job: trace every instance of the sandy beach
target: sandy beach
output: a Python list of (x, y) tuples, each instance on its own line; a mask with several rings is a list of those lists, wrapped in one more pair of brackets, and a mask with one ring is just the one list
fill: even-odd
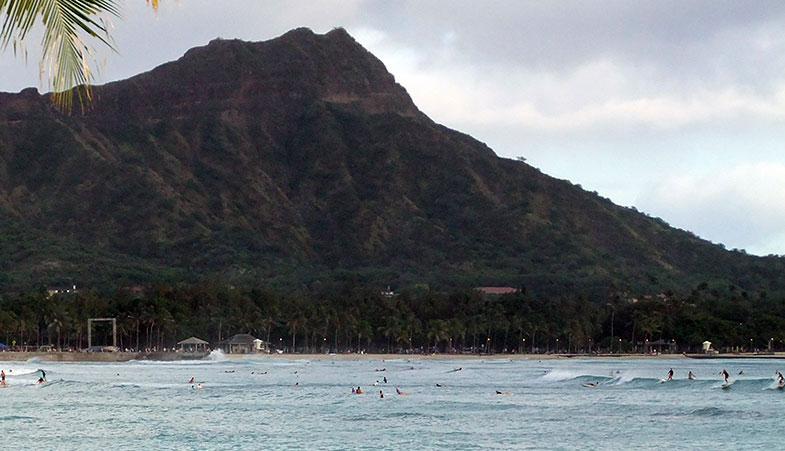
[[(360, 360), (440, 359), (449, 360), (476, 360), (499, 359), (517, 360), (521, 359), (540, 360), (593, 359), (603, 360), (634, 359), (678, 359), (682, 358), (711, 359), (762, 358), (785, 359), (785, 351), (775, 353), (734, 353), (710, 355), (698, 354), (660, 354), (656, 355), (638, 354), (477, 354), (363, 354), (352, 353), (332, 354), (293, 354), (289, 353), (223, 354), (226, 359), (240, 359), (249, 358), (262, 359), (323, 360), (327, 359)], [(26, 361), (32, 359), (61, 362), (122, 362), (136, 360), (174, 361), (202, 359), (208, 357), (207, 353), (164, 353), (100, 352), (96, 353), (74, 352), (0, 352), (0, 361)]]

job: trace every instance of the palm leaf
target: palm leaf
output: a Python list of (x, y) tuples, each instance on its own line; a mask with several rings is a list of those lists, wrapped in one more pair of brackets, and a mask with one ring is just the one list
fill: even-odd
[(42, 73), (47, 66), (55, 103), (64, 110), (71, 111), (73, 96), (76, 92), (83, 110), (91, 99), (90, 85), (92, 78), (89, 61), (92, 57), (92, 52), (82, 37), (91, 37), (113, 49), (106, 24), (101, 18), (105, 14), (119, 16), (118, 0), (0, 0), (0, 14), (5, 13), (6, 17), (0, 30), (0, 44), (4, 49), (11, 41), (15, 45), (25, 39), (40, 17), (45, 29), (42, 42), (43, 55), (41, 63)]

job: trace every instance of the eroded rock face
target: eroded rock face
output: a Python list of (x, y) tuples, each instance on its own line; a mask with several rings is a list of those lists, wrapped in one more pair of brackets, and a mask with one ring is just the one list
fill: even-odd
[(765, 280), (764, 269), (781, 268), (781, 260), (767, 261), (728, 253), (697, 238), (546, 175), (521, 162), (499, 158), (482, 143), (430, 121), (381, 63), (340, 28), (321, 36), (299, 28), (271, 41), (256, 43), (220, 39), (187, 52), (182, 58), (130, 79), (95, 87), (95, 102), (87, 113), (68, 116), (53, 110), (48, 97), (32, 89), (0, 97), (0, 286), (34, 285), (60, 278), (94, 282), (177, 280), (216, 274), (245, 281), (271, 277), (294, 283), (347, 270), (380, 284), (424, 282), (446, 285), (525, 285), (534, 291), (586, 290), (606, 293), (609, 284), (661, 287), (692, 284), (697, 277), (723, 278), (738, 274)]

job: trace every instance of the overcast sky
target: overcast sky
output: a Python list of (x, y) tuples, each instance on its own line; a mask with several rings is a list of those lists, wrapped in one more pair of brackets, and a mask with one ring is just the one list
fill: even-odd
[[(380, 59), (408, 91), (420, 109), (436, 121), (474, 136), (505, 157), (521, 156), (547, 174), (577, 183), (622, 205), (631, 206), (715, 242), (757, 254), (785, 254), (785, 2), (777, 1), (541, 1), (408, 1), (164, 0), (156, 14), (141, 0), (125, 0), (124, 17), (113, 21), (118, 55), (97, 47), (100, 66), (97, 83), (126, 78), (181, 56), (188, 49), (217, 37), (267, 40), (301, 25), (322, 33), (341, 25)], [(15, 92), (29, 86), (48, 87), (39, 82), (35, 40), (27, 40), (28, 61), (9, 50), (0, 55), (0, 91)]]

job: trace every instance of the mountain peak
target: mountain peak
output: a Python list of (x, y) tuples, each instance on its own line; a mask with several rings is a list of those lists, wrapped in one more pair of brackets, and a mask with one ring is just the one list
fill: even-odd
[(401, 285), (414, 284), (526, 286), (530, 293), (582, 292), (606, 300), (610, 286), (644, 294), (694, 286), (696, 281), (755, 285), (770, 291), (785, 289), (783, 259), (763, 259), (730, 253), (659, 221), (617, 206), (564, 181), (554, 180), (522, 162), (496, 157), (488, 147), (470, 137), (434, 123), (420, 112), (383, 64), (341, 28), (322, 35), (300, 28), (265, 43), (218, 39), (186, 53), (182, 58), (130, 79), (96, 87), (96, 103), (87, 115), (60, 116), (36, 91), (0, 95), (0, 292), (3, 286), (37, 286), (50, 280), (82, 279), (88, 284), (171, 280), (215, 274), (247, 282), (268, 278), (296, 285), (311, 278), (344, 277), (350, 272), (371, 283)]
[(163, 113), (169, 115), (173, 109), (248, 110), (269, 107), (295, 115), (314, 102), (326, 102), (336, 107), (360, 110), (372, 114), (386, 113), (423, 117), (404, 88), (399, 85), (381, 62), (352, 38), (347, 31), (339, 27), (321, 36), (306, 28), (298, 28), (270, 41), (250, 42), (234, 39), (215, 39), (205, 46), (192, 49), (177, 61), (165, 64), (125, 82), (112, 83), (98, 88), (100, 103), (92, 114), (107, 115), (107, 108), (122, 116), (138, 111), (147, 116), (157, 116), (156, 110), (164, 109)]

